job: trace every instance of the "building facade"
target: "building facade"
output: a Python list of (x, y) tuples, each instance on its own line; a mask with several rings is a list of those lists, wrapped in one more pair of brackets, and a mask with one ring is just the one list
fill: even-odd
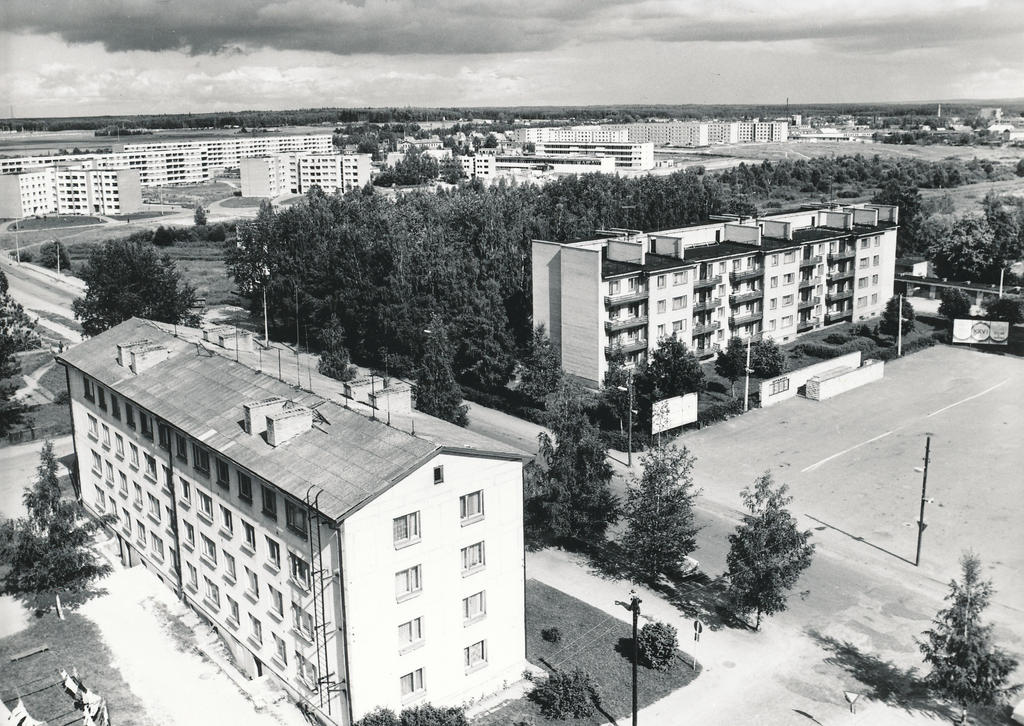
[(607, 156), (614, 159), (616, 169), (627, 170), (648, 170), (654, 167), (653, 143), (586, 141), (548, 141), (550, 142), (535, 142), (535, 151), (538, 156), (553, 156), (557, 157), (574, 156), (592, 157), (599, 156)]
[(308, 153), (278, 154), (241, 159), (240, 166), (242, 195), (248, 197), (274, 197), (284, 194), (302, 194), (316, 185), (329, 194), (339, 191), (345, 192), (360, 188), (369, 183), (371, 174), (371, 156), (366, 154)]
[(890, 206), (864, 204), (807, 208), (759, 217), (718, 216), (703, 224), (655, 232), (614, 231), (595, 239), (562, 244), (535, 239), (532, 250), (534, 324), (545, 324), (565, 370), (593, 387), (601, 384), (612, 353), (620, 348), (629, 365), (639, 363), (668, 335), (681, 340), (701, 358), (712, 357), (733, 337), (789, 342), (805, 332), (839, 322), (865, 320), (878, 316), (893, 293), (898, 208)]
[(719, 144), (757, 142), (784, 142), (788, 140), (789, 124), (785, 121), (756, 121), (679, 121), (613, 124), (597, 126), (551, 127), (529, 127), (516, 129), (516, 139), (521, 143), (531, 142), (535, 144), (604, 143), (614, 142), (640, 144), (649, 143), (655, 146), (673, 146), (698, 147)]
[(142, 208), (141, 188), (138, 172), (124, 168), (99, 168), (88, 162), (75, 164), (48, 166), (0, 176), (0, 217), (15, 218), (45, 214), (96, 214), (115, 215), (134, 213)]
[(199, 341), (150, 321), (131, 319), (68, 350), (57, 358), (67, 371), (81, 502), (91, 514), (111, 516), (124, 563), (146, 567), (214, 628), (249, 677), (273, 677), (328, 722), (347, 725), (380, 705), (397, 710), (421, 702), (456, 705), (516, 682), (525, 666), (522, 457), (502, 445), (414, 411), (415, 434), (358, 411), (354, 402), (325, 399), (258, 372), (230, 357), (239, 339), (219, 330)]

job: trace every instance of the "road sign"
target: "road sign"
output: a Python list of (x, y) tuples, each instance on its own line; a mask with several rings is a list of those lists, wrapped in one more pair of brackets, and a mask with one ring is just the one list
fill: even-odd
[(850, 705), (850, 709), (851, 713), (855, 713), (855, 703), (861, 694), (844, 691), (844, 696), (847, 701)]
[(693, 624), (694, 632), (694, 640), (699, 642), (701, 634), (703, 630), (703, 624), (698, 620), (694, 620)]

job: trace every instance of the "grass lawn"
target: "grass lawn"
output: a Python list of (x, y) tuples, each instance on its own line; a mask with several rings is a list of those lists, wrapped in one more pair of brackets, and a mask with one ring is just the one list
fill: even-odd
[(252, 208), (259, 207), (264, 200), (263, 198), (257, 197), (235, 197), (233, 196), (222, 201), (220, 206), (227, 208)]
[[(66, 612), (66, 620), (60, 621), (52, 611), (37, 619), (25, 630), (0, 640), (0, 687), (5, 704), (13, 706), (19, 693), (33, 718), (57, 725), (81, 722), (81, 713), (75, 710), (72, 701), (59, 684), (58, 669), (76, 667), (80, 676), (88, 687), (106, 699), (112, 721), (120, 725), (156, 726), (146, 714), (145, 706), (132, 692), (120, 672), (111, 662), (111, 655), (94, 624), (80, 615)], [(11, 656), (44, 645), (50, 649), (12, 663)]]
[(43, 388), (55, 396), (67, 391), (67, 386), (66, 375), (64, 367), (56, 363), (42, 375), (39, 381), (40, 388)]
[(168, 204), (177, 204), (194, 209), (198, 203), (206, 207), (213, 202), (222, 200), (233, 196), (234, 188), (224, 183), (211, 181), (197, 184), (163, 187), (144, 190), (144, 201)]
[[(630, 655), (631, 627), (626, 623), (610, 618), (603, 612), (558, 590), (531, 579), (526, 584), (527, 657), (531, 662), (546, 668), (551, 664), (563, 669), (578, 667), (590, 674), (597, 681), (605, 716), (598, 712), (590, 719), (574, 719), (560, 722), (579, 726), (604, 723), (612, 719), (623, 720), (631, 712), (631, 664)], [(648, 705), (692, 681), (697, 675), (691, 668), (689, 658), (679, 652), (676, 664), (666, 673), (640, 666), (638, 678), (638, 696), (640, 708)], [(526, 697), (505, 704), (498, 710), (474, 720), (474, 726), (504, 726), (515, 723), (541, 724), (547, 722), (537, 706)], [(550, 643), (541, 638), (541, 629), (557, 627), (562, 635), (560, 643)]]
[(104, 224), (104, 221), (96, 217), (77, 215), (55, 215), (38, 218), (30, 218), (21, 220), (17, 225), (18, 229), (25, 231), (51, 229), (76, 226), (99, 224)]
[[(63, 316), (58, 314), (47, 311), (32, 311), (37, 315), (54, 323), (58, 323), (77, 332), (81, 332), (82, 328), (80, 322), (72, 318)], [(47, 334), (52, 333), (47, 328), (42, 331)]]
[(71, 422), (68, 404), (48, 403), (30, 409), (27, 415), (28, 421), (19, 428), (26, 428), (31, 427), (38, 430), (45, 430), (45, 437), (50, 438), (71, 433)]
[(126, 214), (106, 215), (113, 219), (120, 221), (132, 221), (155, 218), (169, 215), (175, 213), (168, 211), (147, 211), (145, 212), (137, 212)]

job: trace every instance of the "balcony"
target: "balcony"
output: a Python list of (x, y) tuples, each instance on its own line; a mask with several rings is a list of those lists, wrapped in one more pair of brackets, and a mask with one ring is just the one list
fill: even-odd
[(801, 268), (812, 267), (822, 262), (823, 258), (822, 255), (815, 255), (813, 256), (801, 258), (800, 265)]
[(832, 303), (848, 299), (852, 299), (854, 295), (854, 291), (852, 289), (826, 294), (826, 301), (831, 304)]
[(704, 324), (694, 323), (692, 331), (692, 336), (699, 336), (718, 330), (721, 326), (720, 321), (710, 321)]
[(712, 344), (705, 346), (695, 347), (694, 352), (698, 359), (705, 359), (711, 357), (720, 350), (720, 346), (717, 344)]
[(623, 344), (616, 346), (606, 346), (604, 350), (606, 357), (611, 355), (617, 346), (621, 349), (625, 354), (646, 350), (648, 341), (645, 339), (639, 339), (634, 341), (629, 341)]
[(799, 286), (798, 286), (800, 290), (809, 289), (815, 287), (818, 283), (817, 279), (812, 277), (810, 278), (802, 278), (799, 282)]
[(797, 326), (797, 331), (798, 333), (813, 329), (820, 323), (820, 318), (814, 317), (816, 318), (810, 318), (806, 320), (798, 321)]
[(820, 296), (814, 296), (798, 302), (798, 309), (802, 310), (804, 309), (811, 308), (820, 303), (821, 299)]
[(693, 285), (694, 290), (698, 290), (713, 287), (722, 282), (722, 275), (716, 275), (705, 278), (698, 278), (694, 280)]
[(625, 304), (642, 301), (646, 301), (648, 297), (648, 293), (646, 289), (608, 296), (605, 296), (604, 301), (606, 307)]
[(703, 311), (712, 310), (720, 306), (721, 302), (721, 298), (707, 298), (700, 301), (695, 301), (692, 307), (693, 312), (696, 313)]
[(730, 280), (734, 283), (745, 280), (754, 279), (760, 279), (763, 275), (765, 269), (761, 266), (750, 268), (743, 270), (738, 270), (730, 272)]
[(736, 306), (744, 303), (762, 299), (764, 294), (763, 290), (760, 289), (749, 291), (731, 294), (729, 298), (730, 306)]
[(763, 310), (741, 314), (732, 316), (729, 321), (730, 327), (735, 328), (755, 322), (761, 321), (763, 317)]
[(648, 323), (648, 316), (634, 316), (630, 317), (621, 318), (605, 322), (605, 329), (606, 333), (612, 333), (618, 331), (636, 327), (646, 327)]
[(848, 279), (852, 280), (855, 276), (855, 272), (853, 268), (850, 268), (849, 270), (830, 273), (828, 277), (829, 282), (833, 283)]
[(850, 260), (856, 257), (856, 248), (850, 248), (834, 253), (829, 253), (828, 260), (830, 264), (845, 260)]
[(853, 309), (850, 308), (845, 310), (826, 313), (825, 320), (827, 324), (830, 324), (852, 319)]

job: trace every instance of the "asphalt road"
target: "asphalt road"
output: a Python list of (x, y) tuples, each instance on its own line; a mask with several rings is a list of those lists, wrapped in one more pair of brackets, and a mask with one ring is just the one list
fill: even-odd
[[(0, 518), (7, 518), (24, 516), (25, 510), (22, 501), (23, 489), (33, 481), (39, 462), (39, 455), (43, 445), (42, 440), (23, 445), (0, 447)], [(73, 450), (72, 440), (69, 435), (54, 440), (54, 450), (58, 458), (70, 454)]]

